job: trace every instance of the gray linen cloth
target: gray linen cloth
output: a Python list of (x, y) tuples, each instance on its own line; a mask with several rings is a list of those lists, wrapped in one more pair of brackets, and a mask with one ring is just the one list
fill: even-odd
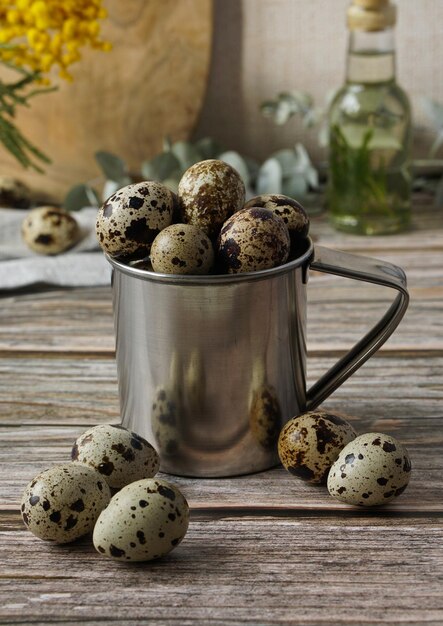
[(0, 208), (0, 290), (10, 290), (38, 284), (75, 287), (82, 286), (98, 286), (110, 284), (111, 269), (96, 241), (95, 226), (97, 211), (96, 207), (87, 207), (74, 214), (79, 224), (82, 234), (82, 238), (75, 246), (65, 253), (54, 256), (46, 256), (40, 255), (30, 250), (23, 241), (21, 235), (21, 224), (26, 215), (26, 211), (14, 209), (6, 209)]

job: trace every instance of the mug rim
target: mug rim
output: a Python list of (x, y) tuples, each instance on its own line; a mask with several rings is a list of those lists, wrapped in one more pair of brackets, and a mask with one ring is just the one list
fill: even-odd
[(214, 286), (222, 284), (236, 284), (242, 282), (250, 282), (258, 280), (263, 280), (288, 273), (295, 269), (305, 265), (312, 257), (314, 252), (314, 247), (311, 237), (306, 237), (309, 244), (307, 250), (300, 256), (284, 264), (269, 269), (253, 272), (249, 272), (234, 274), (222, 274), (188, 275), (156, 273), (156, 272), (127, 265), (105, 253), (105, 257), (114, 269), (134, 278), (142, 280), (163, 283), (181, 285)]

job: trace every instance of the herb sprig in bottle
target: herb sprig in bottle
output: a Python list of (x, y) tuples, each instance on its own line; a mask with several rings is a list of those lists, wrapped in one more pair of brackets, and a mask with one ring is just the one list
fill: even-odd
[(346, 82), (336, 95), (329, 110), (329, 151), (330, 173), (328, 201), (332, 223), (337, 229), (355, 234), (374, 235), (395, 233), (409, 227), (411, 184), (409, 168), (411, 136), (411, 112), (408, 97), (395, 81), (395, 55), (393, 29), (396, 19), (395, 7), (387, 0), (354, 0), (348, 10), (348, 26), (350, 30)]

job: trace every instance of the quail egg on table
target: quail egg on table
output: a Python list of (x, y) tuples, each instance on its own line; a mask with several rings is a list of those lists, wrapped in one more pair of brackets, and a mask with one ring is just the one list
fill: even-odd
[(231, 215), (242, 208), (245, 200), (245, 186), (238, 172), (228, 164), (222, 161), (213, 159), (199, 162), (190, 167), (184, 174), (179, 183), (178, 192), (184, 221), (199, 227), (211, 237), (217, 234), (224, 221)]
[(295, 476), (307, 482), (315, 484), (325, 483), (331, 466), (337, 458), (341, 450), (356, 437), (356, 432), (349, 422), (340, 415), (321, 410), (317, 410), (302, 414), (289, 420), (280, 433), (278, 444), (278, 453), (281, 461), (286, 470)]
[(262, 208), (248, 208), (235, 213), (224, 223), (219, 236), (217, 246), (218, 261), (223, 270), (229, 273), (236, 273), (251, 272), (269, 269), (285, 263), (288, 258), (290, 247), (290, 239), (288, 229), (283, 220), (275, 215), (272, 211)]
[(21, 503), (21, 512), (24, 523), (31, 532), (41, 539), (61, 543), (68, 543), (92, 531), (95, 523), (100, 513), (109, 503), (111, 496), (110, 490), (106, 482), (100, 474), (92, 468), (79, 464), (68, 464), (55, 466), (41, 473), (32, 480), (25, 489)]
[(46, 255), (53, 255), (61, 253), (71, 247), (78, 241), (80, 234), (80, 230), (77, 222), (73, 216), (68, 212), (61, 208), (49, 206), (43, 206), (31, 210), (23, 220), (21, 230), (23, 239), (29, 248), (35, 252)]
[(102, 206), (99, 210), (96, 223), (96, 231), (98, 242), (103, 250), (113, 256), (122, 256), (136, 254), (142, 257), (148, 254), (154, 239), (161, 230), (171, 224), (174, 207), (174, 196), (166, 187), (159, 183), (151, 181), (145, 181), (126, 186), (115, 192)]
[(148, 561), (164, 556), (176, 547), (185, 536), (189, 521), (189, 507), (187, 501), (177, 487), (163, 480), (147, 479), (129, 484), (114, 496), (108, 506), (99, 517), (94, 529), (93, 542), (97, 551), (105, 556), (125, 561)]
[(279, 194), (264, 194), (251, 199), (246, 203), (244, 208), (258, 207), (265, 208), (270, 210), (284, 221), (288, 228), (291, 240), (291, 245), (295, 251), (306, 238), (308, 234), (310, 224), (308, 215), (302, 205), (292, 198)]
[(406, 488), (409, 482), (411, 470), (411, 464), (408, 452), (403, 445), (391, 436), (376, 432), (361, 435), (349, 443), (341, 452), (330, 471), (327, 484), (330, 495), (347, 504), (369, 506), (383, 505), (398, 497)]
[(189, 224), (173, 224), (162, 230), (157, 236), (152, 244), (150, 257), (152, 266), (155, 272), (169, 274), (207, 274), (213, 265), (214, 255), (212, 244), (207, 235), (199, 227)]
[(144, 478), (151, 478), (158, 472), (160, 463), (159, 457), (154, 447), (143, 438), (121, 426), (104, 424), (89, 429), (76, 440), (72, 449), (71, 455), (73, 462), (85, 464), (97, 470), (111, 488), (120, 488), (134, 481)]

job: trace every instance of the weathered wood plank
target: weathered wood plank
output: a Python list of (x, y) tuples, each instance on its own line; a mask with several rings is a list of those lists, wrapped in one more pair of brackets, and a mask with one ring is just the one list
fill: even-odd
[[(251, 510), (268, 510), (277, 509), (303, 511), (331, 511), (354, 510), (329, 496), (326, 488), (309, 485), (293, 477), (280, 467), (264, 472), (248, 476), (219, 479), (194, 479), (170, 476), (165, 478), (179, 485), (192, 508), (210, 509), (229, 508)], [(79, 430), (66, 428), (48, 429), (29, 429), (29, 437), (36, 443), (24, 446), (12, 436), (0, 431), (2, 439), (11, 449), (1, 449), (0, 477), (0, 506), (5, 509), (17, 510), (24, 487), (38, 473), (55, 464), (69, 462), (71, 446)], [(410, 484), (404, 494), (382, 510), (406, 514), (421, 512), (435, 512), (443, 515), (443, 461), (443, 443), (431, 446), (412, 444), (407, 445), (414, 465)]]
[(113, 352), (114, 344), (111, 296), (109, 287), (84, 289), (48, 291), (4, 297), (1, 302), (0, 317), (0, 350), (6, 349), (14, 351), (27, 350), (45, 351), (64, 350), (92, 352), (97, 351)]
[(91, 357), (85, 358), (0, 358), (0, 424), (13, 426), (40, 423), (59, 425), (67, 423), (84, 427), (106, 421), (118, 421), (119, 414), (116, 367), (112, 354), (103, 359)]
[[(442, 626), (443, 620), (443, 382), (443, 325), (442, 321), (443, 245), (436, 213), (425, 212), (417, 232), (388, 238), (354, 238), (333, 233), (322, 218), (313, 230), (320, 243), (363, 252), (400, 264), (408, 271), (412, 302), (406, 318), (384, 350), (342, 386), (323, 406), (349, 413), (358, 431), (378, 430), (392, 434), (408, 445), (414, 465), (410, 487), (395, 503), (379, 510), (350, 508), (330, 498), (325, 489), (305, 485), (279, 468), (247, 477), (204, 480), (172, 477), (188, 498), (192, 508), (191, 528), (183, 544), (164, 561), (134, 567), (104, 561), (93, 551), (89, 538), (63, 548), (42, 543), (25, 531), (17, 510), (23, 486), (38, 472), (55, 463), (67, 462), (72, 441), (85, 429), (96, 423), (119, 421), (110, 293), (108, 289), (22, 294), (3, 298), (0, 315), (0, 549), (3, 556), (0, 577), (0, 624), (34, 623), (74, 624), (87, 623), (211, 625), (238, 624), (407, 624)], [(310, 285), (308, 378), (311, 383), (381, 315), (390, 295), (383, 290), (313, 273)]]
[[(47, 352), (112, 353), (114, 349), (114, 335), (110, 288), (98, 288), (44, 292), (3, 298), (0, 311), (0, 351), (29, 352)], [(348, 281), (331, 276), (317, 275), (312, 277), (308, 289), (308, 349), (316, 350), (346, 349), (383, 315), (392, 297), (391, 291), (362, 283)], [(390, 351), (415, 349), (419, 343), (422, 348), (443, 350), (443, 254), (435, 257), (435, 267), (430, 267), (428, 274), (424, 268), (410, 275), (411, 304), (403, 322), (383, 349)], [(415, 259), (410, 259), (412, 269)]]
[[(68, 461), (71, 446), (76, 437), (87, 428), (98, 423), (119, 421), (115, 363), (108, 359), (12, 359), (0, 359), (0, 501), (5, 505), (16, 507), (25, 484), (37, 473), (53, 463)], [(442, 410), (443, 388), (443, 358), (389, 359), (374, 357), (323, 405), (348, 413), (359, 432), (376, 430), (393, 434), (410, 448), (414, 466), (413, 480), (409, 489), (395, 505), (403, 510), (442, 510), (443, 466), (443, 429)], [(322, 509), (342, 506), (330, 499), (323, 490), (309, 487), (293, 479), (282, 470), (275, 470), (254, 476), (229, 480), (181, 481), (193, 506), (252, 506), (264, 507), (281, 506)], [(318, 358), (311, 361), (309, 371), (311, 381), (319, 377), (331, 360)]]
[(443, 620), (443, 563), (441, 557), (443, 530), (442, 520), (400, 519), (391, 524), (385, 518), (368, 515), (357, 519), (308, 517), (256, 518), (191, 519), (188, 535), (177, 549), (162, 561), (136, 565), (119, 564), (107, 561), (95, 553), (88, 538), (67, 546), (57, 547), (37, 540), (24, 530), (16, 529), (16, 516), (10, 519), (10, 527), (0, 533), (0, 551), (13, 557), (3, 563), (0, 587), (0, 620), (2, 624), (23, 623), (71, 623), (101, 621), (119, 623), (205, 624), (333, 624), (337, 626), (363, 624), (441, 624)]
[[(113, 358), (96, 359), (92, 356), (78, 359), (53, 357), (49, 358), (0, 358), (0, 426), (48, 425), (66, 425), (86, 427), (105, 421), (117, 421), (119, 415), (116, 366)], [(408, 419), (424, 416), (435, 417), (442, 414), (443, 388), (443, 356), (427, 356), (385, 358), (377, 355), (371, 359), (339, 389), (327, 403), (358, 417), (369, 419), (396, 419), (404, 413)], [(314, 382), (336, 359), (316, 356), (308, 359), (308, 384)]]

